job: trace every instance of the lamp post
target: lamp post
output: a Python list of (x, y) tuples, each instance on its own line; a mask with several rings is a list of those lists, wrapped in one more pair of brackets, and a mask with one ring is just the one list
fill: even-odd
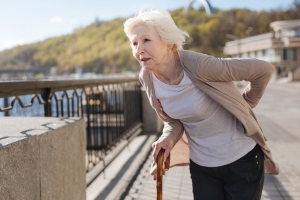
[(240, 47), (241, 41), (240, 43), (240, 38), (234, 35), (230, 34), (226, 34), (226, 37), (235, 41), (237, 41), (238, 45), (237, 43), (237, 53), (238, 57), (242, 57), (241, 56), (240, 53), (241, 55)]

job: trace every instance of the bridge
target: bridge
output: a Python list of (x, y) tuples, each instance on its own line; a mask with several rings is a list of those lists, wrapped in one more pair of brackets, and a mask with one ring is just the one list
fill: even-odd
[[(211, 15), (215, 13), (214, 9), (210, 2), (207, 0), (199, 0), (202, 4), (204, 6), (205, 10), (208, 15)], [(186, 13), (191, 9), (194, 2), (196, 2), (196, 0), (191, 0), (188, 5), (184, 8), (184, 12)]]

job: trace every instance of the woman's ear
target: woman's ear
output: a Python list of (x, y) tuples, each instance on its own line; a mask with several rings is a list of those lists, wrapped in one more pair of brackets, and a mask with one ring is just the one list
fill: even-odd
[(175, 44), (168, 44), (167, 47), (168, 52), (169, 51), (173, 49), (174, 45)]

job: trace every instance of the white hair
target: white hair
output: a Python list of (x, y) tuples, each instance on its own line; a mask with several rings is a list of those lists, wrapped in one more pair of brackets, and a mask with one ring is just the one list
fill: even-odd
[(128, 38), (130, 38), (134, 29), (139, 25), (143, 25), (150, 26), (154, 27), (158, 34), (164, 43), (168, 44), (174, 44), (173, 48), (172, 48), (174, 52), (182, 49), (183, 44), (185, 44), (185, 36), (189, 37), (188, 36), (188, 33), (183, 31), (178, 28), (170, 15), (167, 11), (159, 10), (148, 10), (150, 11), (145, 11), (141, 12), (137, 15), (134, 17), (127, 19), (124, 24), (124, 31), (126, 34)]

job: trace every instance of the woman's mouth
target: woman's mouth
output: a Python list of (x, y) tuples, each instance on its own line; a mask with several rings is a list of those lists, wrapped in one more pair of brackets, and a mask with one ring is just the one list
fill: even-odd
[(149, 58), (142, 58), (141, 60), (142, 62), (146, 62), (151, 59)]

